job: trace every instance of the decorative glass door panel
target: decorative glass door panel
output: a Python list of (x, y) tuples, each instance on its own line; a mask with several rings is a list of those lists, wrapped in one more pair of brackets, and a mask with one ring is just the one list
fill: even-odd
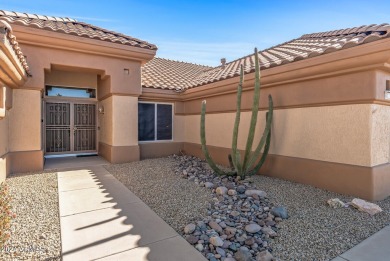
[(96, 105), (91, 103), (56, 102), (46, 102), (45, 107), (45, 124), (46, 128), (45, 132), (46, 138), (46, 142), (45, 146), (47, 154), (75, 153), (96, 151)]

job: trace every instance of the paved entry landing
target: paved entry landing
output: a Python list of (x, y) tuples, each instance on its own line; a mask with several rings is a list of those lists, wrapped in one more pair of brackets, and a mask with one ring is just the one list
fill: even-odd
[(79, 157), (73, 156), (71, 157), (61, 157), (49, 158), (45, 159), (44, 169), (47, 170), (57, 170), (71, 168), (83, 167), (88, 166), (92, 166), (105, 165), (110, 164), (110, 163), (106, 161), (106, 160), (99, 156), (93, 156)]
[(159, 217), (144, 203), (106, 170), (103, 166), (92, 166), (81, 168), (58, 171), (58, 181), (62, 250), (63, 260), (121, 260), (144, 261), (205, 261), (206, 259)]

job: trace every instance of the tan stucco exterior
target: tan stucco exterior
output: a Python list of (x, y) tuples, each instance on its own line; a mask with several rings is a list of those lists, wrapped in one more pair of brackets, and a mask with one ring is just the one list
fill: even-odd
[[(182, 152), (202, 157), (199, 134), (201, 101), (207, 99), (206, 134), (211, 153), (217, 162), (227, 165), (227, 156), (230, 151), (235, 112), (238, 77), (213, 82), (181, 92), (141, 87), (141, 66), (154, 57), (156, 51), (131, 46), (14, 24), (12, 29), (28, 61), (31, 78), (18, 62), (3, 34), (0, 38), (0, 156), (0, 182), (9, 172), (22, 172), (43, 169), (44, 145), (45, 138), (43, 103), (47, 100), (44, 90), (47, 85), (96, 89), (97, 97), (87, 101), (97, 105), (97, 153), (113, 163), (121, 163)], [(255, 144), (259, 139), (264, 126), (268, 95), (272, 95), (275, 107), (270, 154), (260, 174), (287, 179), (373, 200), (383, 199), (390, 194), (390, 103), (384, 95), (390, 76), (388, 62), (390, 58), (390, 39), (382, 39), (374, 42), (270, 68), (262, 72), (262, 88)], [(174, 107), (172, 141), (138, 142), (138, 105), (139, 101), (172, 103)], [(245, 78), (242, 100), (242, 111), (238, 148), (244, 149), (250, 120), (254, 81), (254, 73), (248, 73)]]

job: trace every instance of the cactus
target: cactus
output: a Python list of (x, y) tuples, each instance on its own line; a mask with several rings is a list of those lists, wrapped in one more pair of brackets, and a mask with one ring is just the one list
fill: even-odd
[(256, 127), (260, 96), (260, 69), (257, 49), (255, 49), (255, 81), (251, 121), (243, 159), (241, 162), (241, 155), (237, 148), (237, 144), (241, 112), (241, 101), (244, 78), (244, 72), (243, 65), (240, 66), (240, 78), (237, 90), (237, 109), (233, 131), (232, 148), (232, 152), (229, 156), (229, 162), (233, 171), (224, 171), (217, 166), (210, 155), (206, 143), (205, 123), (206, 105), (206, 101), (202, 101), (201, 114), (201, 126), (200, 131), (202, 150), (207, 162), (217, 175), (235, 175), (240, 176), (243, 180), (247, 176), (253, 175), (259, 171), (262, 165), (263, 165), (268, 154), (271, 138), (271, 128), (273, 116), (273, 102), (271, 94), (268, 97), (268, 111), (266, 114), (266, 124), (261, 138), (257, 146), (254, 151), (252, 151), (254, 136)]

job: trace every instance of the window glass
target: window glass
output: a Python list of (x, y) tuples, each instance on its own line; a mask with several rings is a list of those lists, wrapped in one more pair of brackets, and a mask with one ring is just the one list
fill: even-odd
[(96, 91), (95, 89), (81, 88), (63, 87), (51, 86), (46, 86), (46, 88), (45, 92), (46, 96), (55, 97), (66, 97), (85, 98), (96, 98)]
[(138, 106), (138, 137), (139, 141), (148, 141), (155, 140), (155, 106), (154, 104), (144, 103), (139, 103)]
[(166, 104), (157, 104), (157, 140), (171, 140), (172, 138), (172, 105)]

